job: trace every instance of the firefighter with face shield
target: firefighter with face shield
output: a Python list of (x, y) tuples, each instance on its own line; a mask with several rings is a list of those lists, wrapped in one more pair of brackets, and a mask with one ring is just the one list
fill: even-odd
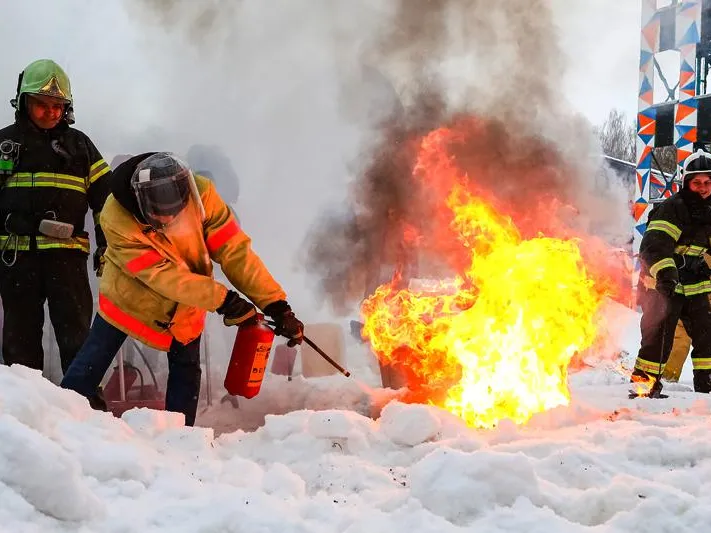
[(660, 398), (662, 387), (661, 379), (673, 345), (676, 326), (681, 319), (693, 345), (692, 358), (694, 373), (694, 391), (704, 393), (711, 393), (711, 307), (709, 299), (711, 292), (711, 271), (705, 259), (711, 245), (711, 153), (699, 150), (687, 158), (682, 174), (683, 184), (679, 192), (655, 207), (649, 214), (647, 227), (640, 245), (641, 281), (651, 288), (641, 300), (643, 314), (641, 320), (641, 345), (632, 375), (632, 382), (636, 384), (631, 396), (641, 395)]
[[(200, 209), (201, 203), (191, 170), (179, 160), (168, 154), (156, 154), (138, 165), (132, 177), (131, 186), (136, 196), (140, 212), (147, 223), (153, 230), (159, 232), (176, 247), (190, 246), (190, 237), (199, 232), (204, 214)], [(195, 256), (186, 249), (182, 256), (190, 261)]]
[[(60, 384), (85, 396), (95, 408), (106, 409), (98, 387), (104, 375), (128, 335), (158, 350), (167, 352), (169, 373), (166, 395), (166, 410), (184, 413), (187, 425), (194, 425), (200, 386), (200, 339), (204, 326), (206, 311), (222, 314), (224, 325), (238, 325), (254, 319), (257, 306), (276, 323), (276, 333), (299, 343), (303, 336), (303, 324), (294, 316), (284, 292), (252, 249), (249, 237), (241, 230), (232, 213), (207, 178), (193, 174), (187, 165), (170, 153), (148, 153), (133, 157), (116, 168), (111, 183), (111, 193), (100, 218), (109, 244), (99, 291), (99, 309), (88, 338)], [(253, 303), (213, 279), (213, 262), (218, 263), (229, 282)]]

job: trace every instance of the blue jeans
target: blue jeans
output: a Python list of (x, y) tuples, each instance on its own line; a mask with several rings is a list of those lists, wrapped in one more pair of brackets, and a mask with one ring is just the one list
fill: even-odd
[[(126, 338), (127, 335), (110, 324), (97, 314), (94, 319), (89, 335), (65, 374), (60, 386), (72, 390), (88, 398), (95, 396), (100, 383)], [(200, 352), (200, 337), (186, 345), (173, 340), (168, 353), (169, 372), (166, 393), (166, 410), (185, 414), (185, 424), (193, 427), (195, 420), (201, 381)]]

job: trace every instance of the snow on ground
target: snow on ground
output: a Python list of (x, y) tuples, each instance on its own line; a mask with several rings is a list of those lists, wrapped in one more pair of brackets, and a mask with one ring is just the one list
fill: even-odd
[[(476, 531), (481, 532), (705, 532), (711, 522), (711, 398), (687, 391), (688, 382), (677, 386), (666, 400), (628, 400), (626, 379), (615, 361), (601, 360), (596, 368), (571, 375), (572, 404), (536, 416), (523, 428), (505, 422), (492, 431), (473, 430), (448, 413), (430, 406), (400, 404), (396, 392), (374, 389), (371, 384), (338, 376), (315, 379), (270, 377), (259, 397), (234, 406), (218, 403), (201, 413), (200, 423), (216, 422), (222, 428), (184, 428), (181, 415), (145, 410), (130, 411), (121, 419), (91, 410), (83, 399), (59, 388), (25, 367), (0, 367), (0, 532), (322, 532), (367, 533)], [(638, 316), (613, 305), (608, 311), (613, 336), (631, 355), (636, 349)], [(366, 370), (372, 363), (351, 361), (353, 369)], [(252, 431), (232, 428), (247, 425)]]

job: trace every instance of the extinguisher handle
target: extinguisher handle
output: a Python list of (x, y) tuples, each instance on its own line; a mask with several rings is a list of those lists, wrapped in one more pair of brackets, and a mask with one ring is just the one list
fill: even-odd
[[(303, 340), (323, 358), (336, 369), (346, 377), (350, 377), (352, 374), (341, 366), (329, 356), (310, 339), (304, 334)], [(267, 324), (271, 326), (276, 326), (275, 322), (268, 320)]]

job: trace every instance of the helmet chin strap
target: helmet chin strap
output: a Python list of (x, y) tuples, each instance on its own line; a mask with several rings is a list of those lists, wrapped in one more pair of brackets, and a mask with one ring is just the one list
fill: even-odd
[(66, 124), (71, 125), (75, 123), (75, 116), (73, 106), (73, 104), (68, 104), (66, 107), (64, 115), (64, 120), (68, 123)]
[(10, 101), (11, 106), (19, 111), (20, 105), (20, 91), (24, 74), (24, 70), (18, 75), (18, 79), (16, 92), (16, 96), (12, 99)]

